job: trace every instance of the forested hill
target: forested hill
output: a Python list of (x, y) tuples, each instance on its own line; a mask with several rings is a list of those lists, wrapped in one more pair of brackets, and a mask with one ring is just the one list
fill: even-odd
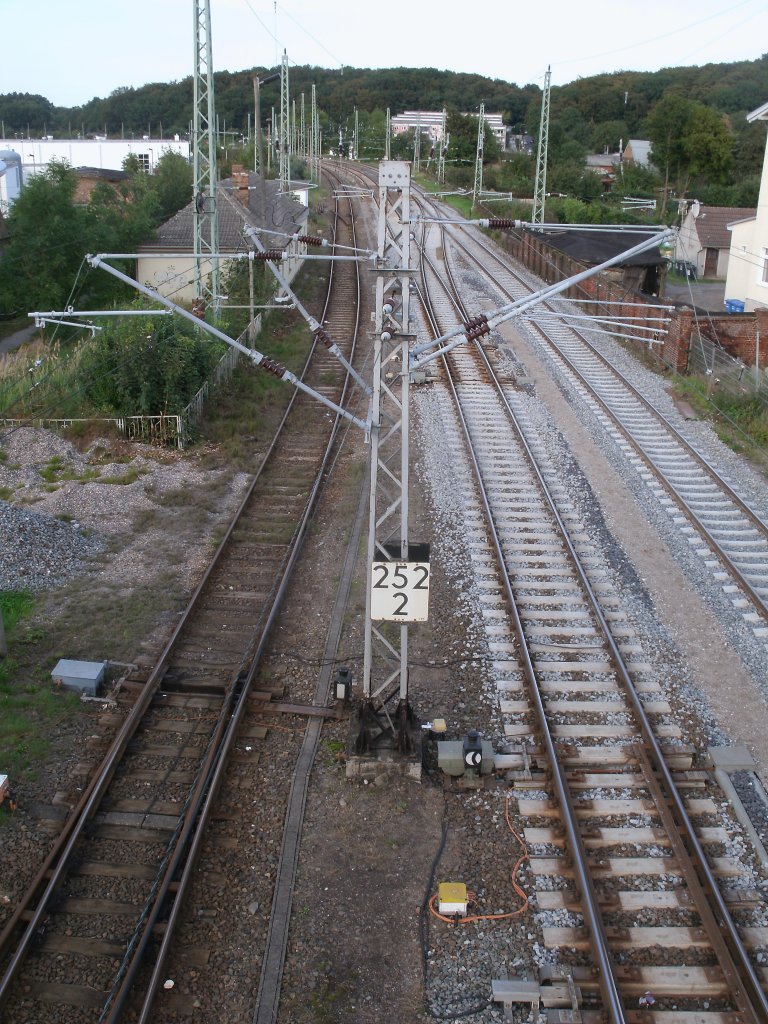
[[(563, 86), (552, 86), (551, 111), (553, 123), (560, 122), (570, 136), (583, 125), (591, 134), (598, 125), (612, 123), (611, 136), (643, 137), (644, 120), (652, 106), (667, 92), (677, 92), (736, 120), (768, 99), (768, 53), (757, 60), (697, 67), (670, 67), (653, 73), (624, 71), (580, 79)], [(290, 92), (298, 101), (303, 92), (308, 106), (313, 82), (325, 125), (334, 127), (353, 118), (355, 106), (363, 113), (390, 108), (393, 114), (409, 109), (440, 109), (444, 104), (468, 112), (484, 101), (487, 112), (502, 112), (507, 123), (536, 134), (541, 84), (517, 85), (497, 79), (433, 69), (398, 68), (379, 70), (346, 68), (342, 71), (300, 65), (290, 69)], [(14, 93), (0, 95), (0, 113), (6, 137), (21, 134), (62, 136), (84, 131), (86, 135), (107, 131), (110, 135), (155, 134), (188, 133), (192, 109), (192, 77), (177, 82), (148, 84), (139, 88), (122, 88), (77, 108), (56, 107), (43, 96)], [(239, 72), (218, 72), (215, 77), (216, 101), (220, 127), (245, 132), (253, 105), (252, 74), (269, 75), (271, 70), (253, 69)], [(279, 107), (279, 80), (262, 89), (262, 115), (266, 119), (272, 106)]]

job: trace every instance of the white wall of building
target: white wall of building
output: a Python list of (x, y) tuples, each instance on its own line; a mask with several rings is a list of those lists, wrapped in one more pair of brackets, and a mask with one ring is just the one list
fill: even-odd
[(17, 159), (15, 153), (10, 153), (0, 145), (0, 212), (6, 215), (19, 193), (22, 185), (21, 166)]
[(731, 237), (730, 254), (726, 284), (725, 298), (745, 301), (745, 309), (750, 280), (755, 271), (754, 260), (751, 254), (752, 237), (755, 231), (756, 217), (735, 224), (730, 227)]
[(0, 150), (5, 149), (15, 151), (21, 158), (24, 177), (43, 171), (51, 161), (65, 161), (73, 167), (90, 167), (103, 169), (120, 170), (128, 155), (136, 155), (147, 171), (151, 173), (162, 156), (168, 152), (178, 153), (190, 159), (190, 145), (187, 140), (174, 139), (135, 139), (131, 140), (113, 139), (0, 139)]
[[(391, 119), (391, 128), (394, 135), (400, 135), (420, 127), (423, 134), (428, 135), (432, 142), (441, 142), (442, 134), (442, 111), (406, 111), (402, 114), (394, 115)], [(503, 124), (501, 114), (485, 113), (484, 120), (494, 135), (501, 148), (505, 149), (506, 139), (506, 128)], [(469, 116), (479, 117), (478, 113)]]
[[(758, 308), (768, 308), (768, 143), (767, 139), (762, 172), (756, 218), (739, 224), (734, 224), (731, 230), (730, 258), (726, 286), (726, 299), (744, 300), (746, 312), (750, 312)], [(768, 120), (768, 102), (747, 116), (749, 121)]]

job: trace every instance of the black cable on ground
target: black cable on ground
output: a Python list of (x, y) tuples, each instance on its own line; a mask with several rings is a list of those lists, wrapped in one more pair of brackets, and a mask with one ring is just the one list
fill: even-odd
[(482, 1012), (492, 1005), (491, 999), (462, 1011), (440, 1013), (431, 1006), (428, 994), (429, 972), (428, 954), (429, 944), (429, 902), (433, 891), (436, 872), (446, 844), (448, 833), (448, 824), (444, 823), (439, 847), (431, 865), (429, 876), (425, 893), (420, 909), (420, 916), (419, 920), (422, 949), (423, 984), (425, 1009), (429, 1016), (436, 1020), (456, 1020), (471, 1016)]

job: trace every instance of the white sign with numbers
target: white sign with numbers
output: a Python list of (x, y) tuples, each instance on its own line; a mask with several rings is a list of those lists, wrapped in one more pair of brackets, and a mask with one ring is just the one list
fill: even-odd
[(371, 619), (379, 621), (383, 620), (406, 622), (426, 621), (428, 617), (430, 566), (428, 562), (414, 562), (380, 561), (372, 564)]

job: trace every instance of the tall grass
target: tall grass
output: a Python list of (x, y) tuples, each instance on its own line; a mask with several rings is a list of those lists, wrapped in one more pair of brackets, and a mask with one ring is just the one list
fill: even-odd
[[(78, 705), (77, 695), (55, 693), (47, 683), (40, 684), (31, 680), (24, 662), (34, 657), (33, 647), (44, 637), (41, 629), (24, 627), (24, 621), (35, 608), (35, 600), (31, 594), (18, 591), (0, 591), (0, 601), (9, 653), (0, 659), (0, 751), (2, 755), (1, 771), (9, 776), (13, 787), (18, 782), (36, 775), (39, 763), (45, 756), (49, 748), (50, 737), (55, 734), (54, 724), (70, 714)], [(0, 808), (0, 827), (7, 816), (6, 808)]]

